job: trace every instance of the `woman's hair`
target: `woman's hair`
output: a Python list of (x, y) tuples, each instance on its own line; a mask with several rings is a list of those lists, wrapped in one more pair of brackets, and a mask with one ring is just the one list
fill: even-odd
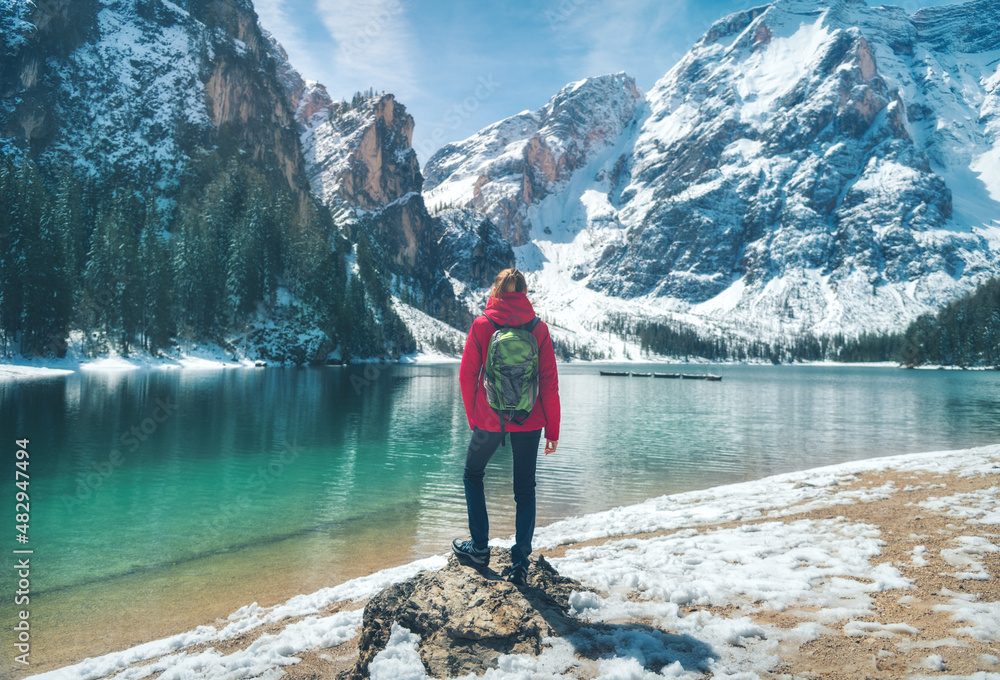
[(490, 298), (495, 298), (499, 299), (501, 294), (511, 292), (516, 292), (527, 293), (527, 285), (523, 274), (515, 268), (509, 268), (503, 270), (497, 274), (493, 283), (490, 293)]

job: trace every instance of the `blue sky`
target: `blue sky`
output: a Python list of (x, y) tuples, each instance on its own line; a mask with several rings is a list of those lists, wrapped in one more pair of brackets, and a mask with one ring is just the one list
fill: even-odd
[[(733, 12), (767, 3), (763, 0), (543, 0), (532, 2), (486, 2), (471, 0), (253, 0), (263, 26), (277, 37), (289, 54), (290, 62), (307, 79), (322, 82), (334, 98), (349, 99), (355, 91), (371, 88), (393, 93), (415, 119), (414, 144), (421, 164), (443, 144), (465, 138), (488, 125), (523, 110), (539, 108), (570, 81), (622, 70), (633, 76), (641, 89), (648, 90), (700, 37), (713, 21)], [(898, 0), (893, 3), (913, 12), (926, 5), (944, 4), (947, 0)]]

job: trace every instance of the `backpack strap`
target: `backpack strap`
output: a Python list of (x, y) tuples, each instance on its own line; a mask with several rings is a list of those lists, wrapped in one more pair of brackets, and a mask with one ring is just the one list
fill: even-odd
[(500, 330), (506, 327), (517, 328), (521, 328), (532, 333), (534, 329), (540, 321), (540, 318), (537, 316), (527, 323), (519, 326), (500, 325), (491, 318), (484, 314), (483, 317), (487, 319), (494, 326), (496, 330)]
[[(506, 436), (505, 423), (506, 419), (503, 413), (497, 412), (500, 422), (500, 431), (502, 436), (500, 446), (506, 446)], [(499, 324), (487, 315), (483, 314), (482, 316), (488, 320), (494, 327), (497, 332), (505, 328)]]

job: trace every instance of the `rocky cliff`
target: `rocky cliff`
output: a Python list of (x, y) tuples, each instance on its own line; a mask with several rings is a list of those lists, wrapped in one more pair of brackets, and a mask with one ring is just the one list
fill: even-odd
[[(956, 174), (975, 147), (975, 136), (966, 149), (935, 155), (942, 133), (972, 113), (979, 120), (990, 70), (967, 71), (978, 92), (942, 97), (939, 79), (921, 74), (929, 63), (943, 69), (975, 65), (977, 57), (937, 49), (920, 35), (919, 21), (897, 8), (868, 8), (858, 3), (837, 2), (820, 9), (811, 3), (783, 1), (757, 14), (750, 11), (719, 24), (648, 94), (651, 109), (636, 140), (630, 162), (631, 181), (620, 197), (623, 240), (601, 258), (589, 285), (625, 297), (651, 295), (685, 300), (696, 310), (747, 320), (759, 315), (789, 327), (830, 331), (899, 326), (996, 271), (997, 260), (990, 222), (967, 212), (966, 203), (991, 197), (972, 196)], [(953, 192), (958, 192), (962, 213), (954, 213)]]
[(287, 62), (279, 66), (291, 100), (296, 104), (296, 118), (310, 183), (315, 194), (335, 213), (347, 212), (360, 218), (369, 228), (387, 260), (388, 267), (414, 293), (405, 297), (425, 312), (463, 327), (468, 321), (457, 289), (487, 285), (498, 270), (513, 264), (513, 252), (488, 218), (465, 219), (460, 212), (432, 217), (425, 206), (423, 178), (412, 143), (414, 120), (392, 94), (357, 93), (351, 102), (332, 100), (322, 84), (303, 81)]
[[(834, 0), (822, 6), (799, 0), (782, 0), (718, 20), (678, 64), (637, 101), (633, 86), (622, 76), (568, 86), (541, 111), (514, 116), (436, 154), (424, 169), (431, 185), (427, 201), (471, 206), (490, 216), (518, 249), (520, 266), (535, 270), (543, 293), (568, 326), (584, 327), (577, 310), (580, 300), (602, 300), (600, 308), (630, 314), (678, 314), (762, 333), (812, 331), (823, 333), (898, 328), (1000, 271), (1000, 80), (996, 59), (1000, 42), (1000, 5), (993, 0), (927, 9), (910, 16), (899, 7), (869, 7), (860, 1)], [(568, 94), (586, 99), (579, 110), (616, 110), (621, 116), (589, 118), (590, 124), (552, 128), (541, 143), (535, 130)], [(590, 149), (563, 166), (538, 161), (538, 149)]]
[(345, 204), (360, 210), (378, 212), (379, 241), (387, 247), (393, 262), (399, 267), (412, 269), (417, 267), (421, 245), (431, 240), (432, 221), (423, 203), (421, 192), (423, 181), (412, 143), (413, 119), (391, 94), (355, 98), (354, 102), (324, 102), (322, 85), (310, 85), (303, 96), (299, 117), (302, 145), (307, 160), (309, 176), (313, 189), (331, 207)]
[(572, 176), (586, 165), (596, 152), (604, 150), (634, 123), (640, 94), (632, 78), (623, 73), (584, 80), (568, 85), (539, 111), (522, 113), (491, 126), (472, 138), (445, 146), (432, 156), (425, 169), (427, 200), (431, 206), (473, 207), (498, 225), (506, 239), (514, 246), (526, 245), (532, 237), (529, 210), (551, 194), (558, 193)]
[(212, 148), (239, 150), (261, 165), (274, 168), (299, 201), (300, 212), (308, 210), (310, 198), (304, 160), (295, 130), (295, 116), (275, 71), (275, 60), (249, 0), (211, 0), (207, 2), (151, 2), (144, 0), (91, 1), (44, 0), (34, 3), (12, 0), (4, 14), (6, 46), (0, 83), (4, 106), (0, 114), (0, 144), (5, 155), (31, 154), (50, 173), (70, 166), (111, 186), (129, 185), (158, 192), (168, 203), (175, 201), (192, 159)]
[[(470, 316), (455, 291), (514, 261), (510, 248), (487, 220), (432, 219), (423, 203), (421, 173), (411, 143), (414, 120), (392, 95), (356, 96), (352, 102), (333, 102), (321, 84), (305, 82), (288, 62), (286, 53), (259, 24), (250, 0), (81, 0), (7, 0), (0, 5), (0, 96), (0, 153), (5, 161), (30, 159), (39, 168), (49, 197), (63, 184), (87, 195), (86, 213), (53, 228), (67, 231), (75, 253), (72, 271), (62, 266), (61, 253), (51, 252), (50, 270), (63, 272), (69, 297), (94, 297), (98, 268), (92, 265), (93, 235), (112, 231), (125, 245), (112, 251), (135, 253), (141, 232), (156, 233), (162, 268), (157, 290), (177, 304), (157, 306), (163, 318), (155, 349), (120, 311), (67, 313), (48, 323), (55, 335), (100, 326), (100, 337), (156, 352), (179, 334), (222, 343), (276, 361), (322, 361), (333, 346), (344, 356), (382, 356), (411, 350), (405, 327), (392, 310), (395, 297), (455, 326), (466, 326)], [(141, 205), (114, 229), (94, 225), (125, 190), (133, 190)], [(366, 266), (349, 305), (345, 300), (351, 269), (344, 256), (364, 238)], [(23, 337), (16, 312), (1, 330), (5, 337)], [(138, 268), (136, 257), (116, 258), (119, 270)], [(289, 338), (318, 338), (307, 348), (287, 346)], [(140, 283), (128, 283), (128, 300), (138, 300)], [(29, 353), (50, 343), (21, 341)], [(104, 339), (84, 352), (105, 352)]]

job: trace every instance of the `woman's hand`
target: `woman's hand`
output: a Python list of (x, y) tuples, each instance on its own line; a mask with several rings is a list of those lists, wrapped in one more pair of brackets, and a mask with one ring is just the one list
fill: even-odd
[(558, 444), (557, 440), (546, 439), (545, 450), (544, 449), (545, 456), (555, 452)]

